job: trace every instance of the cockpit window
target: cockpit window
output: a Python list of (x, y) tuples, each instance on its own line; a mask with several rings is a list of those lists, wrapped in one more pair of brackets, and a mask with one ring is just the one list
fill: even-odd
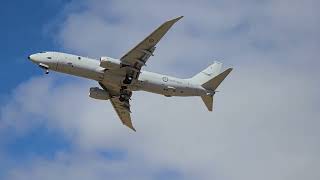
[(47, 59), (53, 59), (51, 57), (47, 57)]
[(39, 52), (42, 53), (48, 53), (45, 51), (41, 51), (43, 52)]

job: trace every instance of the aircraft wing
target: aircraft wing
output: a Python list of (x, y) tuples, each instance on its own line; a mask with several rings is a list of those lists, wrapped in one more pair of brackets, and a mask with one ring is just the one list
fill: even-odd
[(135, 131), (136, 131), (132, 123), (130, 114), (131, 112), (130, 108), (130, 104), (129, 100), (123, 101), (122, 103), (119, 99), (119, 96), (120, 88), (117, 88), (109, 86), (100, 82), (99, 81), (100, 86), (105, 90), (109, 92), (111, 96), (110, 100), (112, 105), (116, 112), (122, 123), (131, 129)]
[(134, 127), (133, 126), (131, 119), (130, 113), (131, 113), (130, 109), (130, 105), (129, 101), (127, 101), (121, 102), (118, 97), (114, 97), (116, 98), (111, 98), (111, 100), (110, 100), (117, 114), (124, 125), (125, 125), (134, 131), (136, 131)]
[(127, 53), (120, 59), (123, 66), (123, 67), (127, 67), (127, 74), (130, 74), (133, 78), (137, 79), (140, 73), (141, 67), (145, 65), (150, 56), (153, 56), (153, 53), (156, 47), (155, 46), (173, 25), (175, 23), (184, 16), (180, 16), (180, 17), (170, 20), (164, 23), (153, 32), (137, 45)]

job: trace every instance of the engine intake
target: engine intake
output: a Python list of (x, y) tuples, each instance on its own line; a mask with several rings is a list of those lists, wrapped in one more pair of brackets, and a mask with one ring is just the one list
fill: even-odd
[(100, 60), (100, 66), (107, 69), (115, 69), (120, 68), (121, 64), (120, 60), (111, 58), (109, 57), (101, 57)]
[(101, 89), (98, 87), (92, 87), (91, 89), (90, 87), (89, 96), (89, 97), (100, 100), (106, 100), (110, 99), (110, 94), (106, 91), (102, 89)]

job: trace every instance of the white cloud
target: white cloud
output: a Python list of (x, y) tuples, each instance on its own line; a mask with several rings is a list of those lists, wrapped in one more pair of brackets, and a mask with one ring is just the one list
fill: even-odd
[[(144, 173), (139, 169), (132, 167), (130, 163), (115, 161), (110, 161), (97, 156), (92, 156), (81, 153), (80, 154), (73, 152), (75, 153), (67, 155), (65, 154), (59, 154), (56, 159), (50, 161), (43, 159), (34, 159), (31, 164), (26, 164), (31, 166), (24, 167), (18, 170), (11, 170), (9, 173), (9, 179), (14, 180), (21, 180), (27, 177), (36, 180), (49, 179), (47, 180), (62, 179), (76, 179), (80, 180), (95, 179), (127, 179), (133, 177), (132, 179), (139, 179), (134, 177), (138, 175), (140, 179), (150, 179), (151, 176), (150, 173)], [(153, 171), (146, 167), (149, 172)]]
[[(66, 153), (62, 159), (59, 155), (53, 160), (37, 160), (30, 162), (31, 170), (19, 167), (11, 171), (12, 179), (22, 179), (27, 176), (40, 179), (44, 177), (64, 179), (99, 179), (101, 174), (115, 179), (140, 178), (153, 178), (152, 173), (167, 167), (182, 173), (188, 179), (319, 179), (320, 175), (316, 168), (320, 165), (319, 150), (319, 111), (319, 84), (316, 78), (320, 74), (308, 64), (318, 65), (317, 60), (319, 43), (315, 34), (319, 26), (314, 18), (318, 15), (314, 8), (318, 1), (294, 2), (284, 0), (259, 2), (253, 1), (209, 1), (193, 2), (165, 1), (160, 2), (140, 1), (140, 3), (128, 1), (84, 1), (82, 11), (69, 11), (57, 36), (61, 45), (69, 51), (93, 56), (106, 55), (118, 57), (133, 46), (163, 21), (181, 15), (186, 15), (160, 43), (155, 55), (148, 63), (148, 69), (178, 75), (191, 76), (212, 62), (212, 55), (222, 59), (225, 64), (234, 64), (235, 70), (223, 84), (216, 98), (214, 113), (208, 113), (199, 98), (170, 98), (139, 92), (135, 93), (132, 104), (134, 124), (139, 132), (133, 133), (121, 125), (110, 103), (92, 100), (87, 97), (88, 88), (96, 84), (82, 81), (58, 83), (52, 78), (35, 78), (21, 85), (12, 95), (13, 101), (2, 108), (0, 128), (4, 129), (9, 127), (23, 131), (38, 123), (45, 123), (48, 128), (58, 130), (72, 140), (76, 152)], [(128, 157), (116, 162), (122, 164), (111, 168), (110, 162), (95, 156), (97, 150), (110, 148), (124, 150)], [(72, 2), (68, 7), (73, 10), (77, 2)], [(129, 176), (123, 176), (123, 168)], [(303, 22), (310, 22), (305, 27)]]

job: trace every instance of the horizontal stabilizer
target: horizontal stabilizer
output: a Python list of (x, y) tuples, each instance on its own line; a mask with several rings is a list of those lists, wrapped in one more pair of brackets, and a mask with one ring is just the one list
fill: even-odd
[(212, 111), (213, 109), (213, 95), (205, 95), (200, 97), (202, 98), (202, 99), (206, 106), (209, 111)]
[(208, 90), (212, 90), (213, 91), (217, 89), (217, 88), (221, 83), (228, 75), (232, 70), (232, 68), (228, 68), (228, 69), (211, 79), (203, 84), (202, 83), (202, 87), (203, 87)]

